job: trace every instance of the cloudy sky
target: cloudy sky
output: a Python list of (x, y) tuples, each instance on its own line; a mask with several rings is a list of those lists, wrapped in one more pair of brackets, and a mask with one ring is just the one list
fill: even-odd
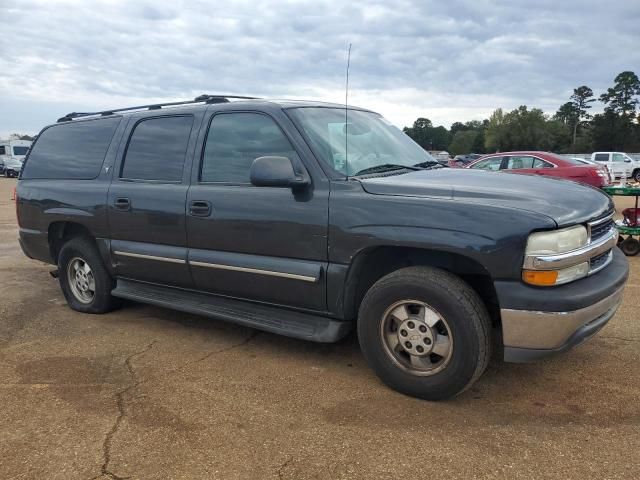
[(370, 0), (365, 2), (338, 0), (245, 1), (113, 0), (0, 0), (0, 137), (13, 132), (34, 133), (66, 112), (118, 107), (160, 100), (188, 99), (202, 93), (246, 94), (279, 98), (312, 98), (343, 103), (347, 45), (352, 43), (350, 100), (378, 111), (399, 126), (410, 125), (417, 116), (426, 116), (437, 124), (486, 118), (495, 107), (512, 108), (524, 103), (553, 113), (577, 85), (587, 84), (598, 94), (611, 85), (616, 73), (631, 69), (640, 74), (640, 5), (637, 0), (572, 0), (448, 1)]

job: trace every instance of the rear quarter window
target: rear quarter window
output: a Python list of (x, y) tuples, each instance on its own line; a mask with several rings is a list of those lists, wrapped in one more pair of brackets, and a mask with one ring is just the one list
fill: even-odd
[(42, 132), (33, 146), (26, 162), (22, 175), (22, 179), (36, 179), (40, 178), (57, 179), (91, 179), (98, 176), (108, 149), (121, 118), (110, 118), (66, 123), (52, 126)]

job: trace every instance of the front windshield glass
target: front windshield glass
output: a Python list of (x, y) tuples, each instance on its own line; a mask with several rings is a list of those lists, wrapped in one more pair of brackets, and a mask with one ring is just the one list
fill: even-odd
[(14, 145), (13, 150), (14, 155), (18, 156), (22, 156), (26, 155), (28, 151), (28, 147), (24, 146), (15, 146)]
[(307, 107), (288, 110), (306, 134), (310, 141), (315, 154), (324, 162), (338, 172), (350, 176), (369, 168), (388, 164), (411, 166), (428, 162), (436, 163), (435, 159), (400, 130), (378, 114), (348, 109), (348, 124), (345, 120), (345, 110), (337, 108)]

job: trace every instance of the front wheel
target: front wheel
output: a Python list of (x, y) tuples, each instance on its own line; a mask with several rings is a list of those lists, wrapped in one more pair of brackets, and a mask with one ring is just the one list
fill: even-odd
[(636, 182), (640, 182), (640, 169), (634, 170), (633, 177)]
[(367, 293), (361, 304), (358, 320), (358, 335), (362, 351), (368, 363), (384, 383), (398, 391), (412, 396), (429, 400), (441, 400), (457, 395), (473, 384), (485, 370), (490, 356), (490, 319), (485, 307), (478, 295), (472, 288), (458, 277), (440, 269), (428, 267), (407, 267), (394, 272), (380, 279)]

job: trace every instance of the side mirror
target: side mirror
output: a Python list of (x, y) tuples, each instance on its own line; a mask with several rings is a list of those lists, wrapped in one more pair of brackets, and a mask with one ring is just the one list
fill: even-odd
[(256, 186), (285, 187), (294, 188), (308, 185), (310, 181), (309, 177), (306, 171), (297, 173), (292, 162), (288, 157), (274, 156), (263, 156), (255, 159), (252, 164), (250, 170), (250, 180), (252, 184)]
[(625, 158), (624, 162), (627, 163), (631, 163), (631, 159), (627, 158)]

